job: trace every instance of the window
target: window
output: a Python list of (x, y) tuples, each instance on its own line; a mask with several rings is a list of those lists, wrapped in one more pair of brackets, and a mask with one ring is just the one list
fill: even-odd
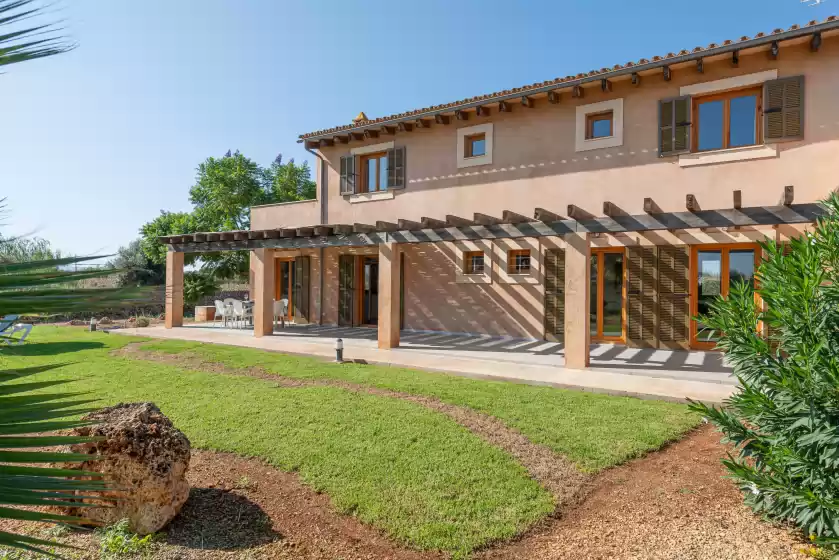
[(381, 152), (361, 156), (360, 160), (361, 168), (361, 183), (358, 192), (369, 192), (386, 191), (388, 187), (388, 161), (387, 152)]
[(472, 274), (479, 275), (484, 274), (485, 270), (484, 253), (481, 251), (464, 252), (464, 274)]
[(602, 138), (607, 138), (613, 136), (613, 110), (604, 112), (591, 114), (586, 114), (586, 140), (590, 140)]
[(762, 88), (758, 87), (694, 98), (693, 121), (695, 123), (693, 145), (697, 152), (756, 145), (761, 141), (760, 135)]
[(486, 137), (485, 133), (481, 133), (468, 136), (465, 139), (464, 146), (465, 150), (464, 157), (467, 158), (486, 156)]
[(508, 252), (507, 267), (507, 274), (525, 274), (529, 273), (531, 268), (530, 255), (530, 250), (512, 250)]

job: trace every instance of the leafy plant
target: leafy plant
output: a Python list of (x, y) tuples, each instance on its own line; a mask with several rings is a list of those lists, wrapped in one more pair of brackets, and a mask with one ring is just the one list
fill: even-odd
[(136, 327), (143, 328), (148, 327), (150, 324), (150, 319), (144, 316), (140, 316), (136, 318), (135, 325)]
[(737, 451), (723, 462), (744, 492), (746, 503), (758, 512), (778, 520), (794, 522), (817, 543), (836, 551), (839, 540), (839, 196), (833, 194), (825, 203), (828, 215), (819, 219), (813, 232), (792, 240), (787, 248), (770, 241), (762, 244), (766, 255), (757, 272), (757, 295), (741, 281), (732, 286), (728, 299), (717, 299), (702, 322), (721, 334), (718, 345), (732, 366), (741, 386), (722, 409), (693, 402), (690, 408), (707, 416), (723, 433), (726, 441), (734, 443)]
[(4, 66), (33, 60), (63, 53), (73, 49), (75, 45), (67, 42), (58, 32), (59, 30), (52, 24), (31, 25), (32, 19), (42, 14), (42, 8), (36, 5), (34, 0), (0, 0), (0, 25), (9, 31), (0, 32), (0, 66)]
[(97, 532), (100, 542), (100, 554), (102, 559), (118, 558), (124, 556), (132, 556), (149, 550), (153, 544), (153, 535), (148, 535), (141, 537), (130, 531), (130, 523), (128, 519), (124, 519), (112, 525), (99, 530)]
[(219, 289), (219, 285), (218, 281), (212, 274), (201, 271), (191, 271), (184, 274), (184, 301), (186, 306), (194, 306), (199, 300), (205, 296), (215, 294)]

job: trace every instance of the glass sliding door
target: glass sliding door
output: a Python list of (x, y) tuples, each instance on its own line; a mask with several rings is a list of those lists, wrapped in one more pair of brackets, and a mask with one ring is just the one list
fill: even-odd
[(590, 289), (590, 329), (592, 341), (604, 341), (621, 342), (625, 340), (624, 332), (625, 328), (624, 310), (625, 304), (625, 252), (623, 248), (593, 249), (591, 258)]
[(275, 300), (288, 299), (288, 312), (287, 319), (292, 321), (293, 315), (293, 290), (295, 274), (294, 259), (278, 259), (276, 262), (276, 271)]
[[(759, 246), (752, 244), (694, 246), (692, 252), (691, 281), (693, 286), (691, 312), (692, 316), (707, 314), (710, 310), (712, 302), (719, 296), (728, 297), (731, 286), (738, 282), (745, 282), (753, 291), (755, 284), (755, 273), (760, 257)], [(720, 334), (713, 331), (700, 321), (691, 320), (691, 347), (698, 349), (713, 349)]]
[(362, 326), (376, 326), (378, 323), (378, 256), (359, 256), (357, 262), (358, 277), (360, 278), (357, 289), (357, 306), (356, 313)]

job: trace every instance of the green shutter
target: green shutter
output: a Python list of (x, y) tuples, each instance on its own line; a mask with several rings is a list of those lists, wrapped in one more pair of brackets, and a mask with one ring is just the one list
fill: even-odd
[(405, 188), (406, 179), (405, 178), (405, 146), (388, 150), (388, 189), (401, 189)]
[(686, 96), (659, 100), (659, 135), (658, 144), (660, 157), (676, 155), (682, 153), (690, 152), (691, 146), (691, 96)]
[(764, 83), (763, 103), (764, 107), (764, 142), (780, 142), (798, 140), (802, 139), (804, 134), (804, 76), (795, 76), (768, 81)]
[(308, 324), (310, 320), (310, 257), (305, 256), (295, 257), (294, 265), (295, 269), (293, 292), (293, 303), (294, 307), (293, 316), (296, 324)]
[(350, 195), (355, 193), (355, 156), (349, 156), (341, 157), (340, 166), (340, 191), (341, 195)]

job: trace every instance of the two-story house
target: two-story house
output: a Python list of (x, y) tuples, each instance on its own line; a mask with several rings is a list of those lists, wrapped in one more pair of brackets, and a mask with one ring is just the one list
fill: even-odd
[(567, 365), (586, 366), (590, 341), (605, 341), (642, 347), (702, 349), (713, 347), (713, 337), (691, 318), (738, 280), (752, 282), (761, 254), (757, 242), (768, 236), (781, 241), (801, 233), (821, 211), (817, 203), (839, 184), (839, 18), (664, 55), (371, 120), (362, 113), (349, 124), (299, 136), (317, 160), (318, 200), (253, 207), (251, 232), (222, 232), (168, 238), (175, 270), (179, 252), (195, 250), (252, 250), (252, 290), (257, 301), (257, 336), (271, 331), (269, 299), (290, 299), (290, 318), (299, 322), (378, 327), (380, 347), (397, 346), (400, 330), (484, 333), (490, 335), (565, 341)]

